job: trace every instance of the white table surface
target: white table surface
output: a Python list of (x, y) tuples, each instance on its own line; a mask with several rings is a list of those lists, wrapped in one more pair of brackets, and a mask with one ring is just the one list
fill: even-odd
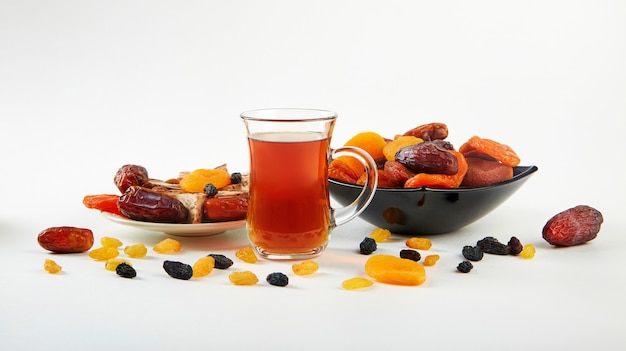
[[(626, 90), (626, 4), (620, 1), (533, 1), (516, 3), (497, 1), (258, 1), (70, 1), (4, 0), (0, 2), (0, 196), (0, 350), (74, 350), (337, 349), (520, 350), (524, 349), (623, 350), (626, 345), (625, 221), (623, 212)], [(457, 232), (432, 237), (432, 252), (442, 257), (435, 267), (427, 267), (427, 281), (417, 288), (377, 284), (365, 290), (344, 291), (341, 281), (363, 275), (364, 256), (356, 253), (359, 241), (375, 228), (359, 218), (335, 230), (327, 252), (317, 259), (321, 270), (310, 278), (291, 275), (289, 262), (261, 261), (253, 266), (237, 260), (231, 270), (252, 270), (262, 279), (255, 287), (239, 287), (229, 284), (226, 271), (214, 271), (209, 277), (187, 281), (173, 280), (159, 267), (165, 258), (189, 262), (213, 251), (231, 256), (247, 243), (243, 228), (205, 238), (180, 238), (184, 251), (171, 257), (155, 254), (134, 262), (138, 278), (121, 279), (85, 254), (52, 255), (37, 245), (36, 235), (46, 227), (66, 225), (91, 228), (96, 238), (112, 235), (127, 244), (142, 242), (151, 247), (167, 235), (121, 226), (82, 206), (83, 195), (116, 192), (111, 178), (121, 164), (143, 164), (154, 177), (168, 178), (182, 171), (228, 163), (231, 170), (247, 171), (248, 163), (244, 127), (238, 116), (244, 110), (270, 107), (315, 107), (339, 112), (333, 143), (338, 146), (357, 132), (372, 130), (389, 137), (427, 122), (445, 122), (450, 130), (449, 140), (458, 146), (474, 134), (498, 140), (515, 148), (525, 164), (540, 168), (516, 194), (487, 217)], [(597, 239), (585, 245), (557, 250), (541, 239), (541, 228), (552, 215), (581, 203), (601, 210), (606, 220)], [(468, 275), (455, 272), (463, 247), (489, 234), (506, 241), (512, 234), (537, 248), (535, 259), (487, 256)], [(271, 287), (262, 280), (273, 271), (289, 272), (291, 280), (287, 288)], [(394, 235), (391, 241), (380, 245), (378, 253), (398, 253), (406, 237)], [(63, 265), (63, 274), (49, 275), (41, 266), (48, 257)]]

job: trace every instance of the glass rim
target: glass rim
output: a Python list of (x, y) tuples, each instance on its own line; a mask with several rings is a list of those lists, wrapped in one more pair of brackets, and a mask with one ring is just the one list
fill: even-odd
[(267, 108), (265, 109), (259, 109), (249, 110), (241, 113), (240, 116), (243, 120), (250, 121), (284, 122), (292, 122), (323, 121), (332, 120), (337, 118), (337, 113), (329, 110), (309, 108)]

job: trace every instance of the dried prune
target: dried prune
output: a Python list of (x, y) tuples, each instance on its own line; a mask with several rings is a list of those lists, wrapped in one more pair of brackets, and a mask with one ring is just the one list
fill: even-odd
[(375, 240), (369, 237), (366, 237), (360, 242), (359, 247), (359, 251), (360, 253), (365, 255), (369, 255), (375, 251), (377, 250), (377, 244)]
[(213, 257), (215, 261), (214, 268), (219, 269), (227, 269), (233, 265), (234, 263), (231, 259), (222, 254), (210, 254), (207, 256), (209, 256)]
[(121, 263), (116, 266), (115, 270), (117, 275), (121, 277), (128, 278), (133, 278), (137, 275), (136, 271), (132, 266), (125, 263)]
[(462, 254), (467, 260), (474, 261), (480, 261), (483, 257), (483, 252), (479, 246), (477, 246), (465, 245), (462, 250)]
[(279, 272), (275, 272), (268, 275), (267, 274), (266, 281), (271, 285), (283, 287), (288, 285), (289, 281), (288, 276), (283, 273)]
[(188, 280), (192, 278), (193, 274), (193, 269), (191, 265), (176, 261), (171, 261), (167, 260), (163, 262), (163, 267), (167, 274), (173, 278), (178, 279), (184, 280)]
[(57, 253), (79, 253), (87, 251), (93, 246), (94, 240), (93, 233), (90, 229), (67, 226), (63, 226), (59, 227), (50, 227), (39, 233), (37, 239), (40, 246), (45, 249)]
[(415, 172), (420, 173), (453, 175), (458, 172), (459, 167), (457, 158), (454, 154), (432, 142), (424, 142), (417, 144), (408, 146), (401, 149), (395, 154), (395, 160), (399, 162)]
[(149, 184), (149, 178), (148, 173), (145, 167), (131, 164), (127, 164), (119, 168), (114, 177), (114, 183), (121, 193), (124, 193), (129, 187), (134, 186), (145, 186)]
[(510, 248), (510, 254), (513, 255), (518, 255), (522, 252), (523, 248), (523, 246), (521, 242), (517, 237), (513, 236), (512, 236), (507, 244)]
[(569, 246), (580, 245), (596, 238), (604, 219), (601, 212), (594, 208), (586, 205), (579, 205), (559, 213), (549, 219), (543, 228), (542, 233), (543, 238), (549, 243), (556, 246)]
[(188, 209), (178, 200), (165, 194), (153, 191), (149, 189), (138, 186), (131, 186), (126, 191), (119, 199), (118, 206), (121, 212), (127, 217), (134, 220), (163, 223), (186, 223), (188, 216)]
[(400, 252), (399, 256), (402, 258), (407, 259), (418, 262), (421, 258), (421, 254), (418, 251), (410, 249), (402, 249)]
[(473, 264), (469, 261), (461, 261), (457, 266), (457, 270), (462, 273), (469, 273), (473, 268)]
[(477, 246), (485, 253), (489, 254), (504, 255), (509, 255), (511, 250), (509, 246), (503, 243), (499, 242), (496, 238), (491, 236), (487, 236), (477, 242)]

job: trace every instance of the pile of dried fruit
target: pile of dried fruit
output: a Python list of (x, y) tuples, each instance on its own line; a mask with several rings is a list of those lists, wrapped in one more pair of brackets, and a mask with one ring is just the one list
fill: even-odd
[(164, 181), (150, 178), (146, 169), (142, 166), (129, 164), (119, 168), (114, 177), (114, 183), (122, 195), (110, 194), (87, 195), (83, 199), (83, 204), (88, 208), (116, 214), (133, 220), (164, 223), (189, 223), (218, 222), (240, 220), (246, 218), (248, 203), (248, 182), (247, 175), (243, 175), (239, 172), (229, 173), (225, 164), (213, 169), (198, 169), (191, 172), (181, 172), (178, 177)]
[[(490, 139), (473, 136), (456, 150), (452, 144), (445, 140), (448, 136), (448, 129), (445, 124), (436, 122), (419, 126), (389, 140), (374, 132), (360, 132), (347, 141), (344, 145), (358, 147), (367, 151), (378, 164), (379, 187), (398, 187), (413, 188), (425, 186), (436, 188), (479, 187), (511, 179), (513, 175), (513, 167), (518, 166), (521, 160), (511, 147)], [(364, 179), (364, 169), (361, 163), (345, 155), (332, 161), (329, 170), (329, 177), (336, 180), (360, 185)]]

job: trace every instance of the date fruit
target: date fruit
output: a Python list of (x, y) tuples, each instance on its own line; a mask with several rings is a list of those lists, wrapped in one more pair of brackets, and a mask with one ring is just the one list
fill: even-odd
[(395, 160), (417, 173), (441, 174), (450, 175), (455, 175), (458, 171), (458, 161), (454, 154), (433, 142), (424, 142), (417, 144), (408, 146), (401, 149), (396, 153)]
[(188, 216), (188, 209), (178, 200), (165, 194), (157, 192), (138, 186), (130, 186), (125, 193), (121, 195), (118, 201), (118, 206), (121, 213), (125, 216), (131, 219), (141, 221), (164, 223), (186, 223)]
[(542, 231), (543, 238), (549, 243), (556, 246), (569, 246), (580, 245), (596, 238), (604, 219), (601, 212), (592, 207), (585, 205), (579, 205), (559, 213), (552, 217), (545, 225)]
[(55, 253), (79, 253), (87, 251), (94, 245), (94, 237), (92, 232), (90, 229), (67, 226), (62, 226), (60, 227), (51, 227), (44, 230), (38, 234), (38, 242), (41, 247)]
[(217, 222), (241, 220), (246, 218), (248, 206), (248, 198), (245, 196), (234, 196), (230, 197), (220, 197), (210, 198), (205, 201), (203, 208), (204, 214), (208, 221), (213, 222)]
[(149, 184), (149, 180), (148, 173), (145, 167), (137, 165), (127, 164), (119, 168), (114, 177), (114, 182), (117, 188), (123, 193), (131, 186), (144, 186)]

